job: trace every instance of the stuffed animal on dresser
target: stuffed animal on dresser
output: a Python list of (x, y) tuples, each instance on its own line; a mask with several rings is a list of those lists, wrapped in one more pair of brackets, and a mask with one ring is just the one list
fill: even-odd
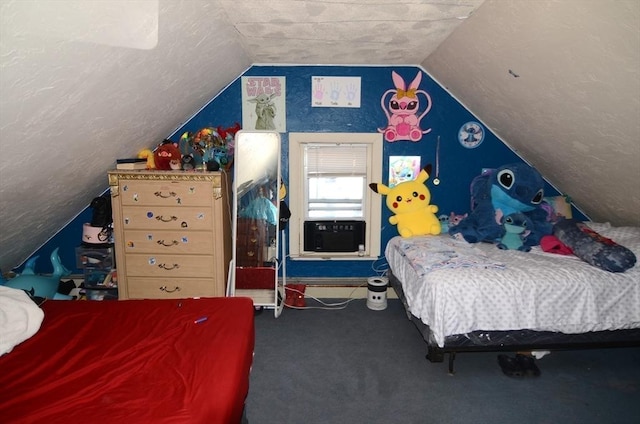
[(154, 152), (154, 161), (156, 169), (161, 170), (181, 169), (181, 163), (182, 155), (178, 147), (178, 144), (173, 142), (170, 140), (164, 140)]

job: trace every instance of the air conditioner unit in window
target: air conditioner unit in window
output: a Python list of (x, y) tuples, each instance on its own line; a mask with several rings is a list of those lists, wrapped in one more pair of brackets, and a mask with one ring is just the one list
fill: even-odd
[(325, 220), (321, 221), (304, 221), (304, 251), (311, 252), (357, 252), (365, 246), (365, 221), (351, 220)]

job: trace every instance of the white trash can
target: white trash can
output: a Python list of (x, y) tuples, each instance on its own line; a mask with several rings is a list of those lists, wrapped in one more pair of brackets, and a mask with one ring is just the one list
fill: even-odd
[(383, 310), (387, 308), (387, 295), (388, 277), (369, 277), (367, 287), (368, 288), (367, 299), (367, 307), (372, 310)]

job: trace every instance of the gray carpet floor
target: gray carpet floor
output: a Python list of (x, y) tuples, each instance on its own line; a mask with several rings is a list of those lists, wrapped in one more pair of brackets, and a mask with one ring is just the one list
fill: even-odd
[(446, 363), (431, 363), (425, 359), (426, 346), (415, 326), (408, 320), (399, 300), (390, 299), (386, 310), (374, 311), (367, 308), (365, 299), (352, 302), (343, 310), (301, 310), (285, 309), (279, 318), (274, 318), (273, 311), (267, 310), (256, 315), (256, 347), (246, 411), (249, 424), (384, 423), (422, 424), (455, 423), (581, 423), (640, 423), (640, 348), (621, 348), (555, 352), (537, 361), (542, 376), (517, 379), (505, 376), (497, 363), (497, 353), (463, 353), (456, 356), (454, 375), (448, 375)]

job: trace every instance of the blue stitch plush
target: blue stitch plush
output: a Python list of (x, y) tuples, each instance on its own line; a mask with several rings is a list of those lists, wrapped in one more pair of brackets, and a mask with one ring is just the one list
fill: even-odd
[(525, 252), (529, 252), (532, 247), (524, 245), (524, 240), (529, 233), (528, 229), (532, 224), (531, 220), (522, 213), (514, 213), (503, 217), (502, 222), (505, 232), (497, 247), (504, 250), (519, 250)]
[(542, 236), (552, 233), (552, 224), (547, 220), (548, 214), (541, 206), (544, 194), (544, 182), (538, 171), (524, 163), (513, 163), (494, 169), (488, 169), (474, 179), (471, 185), (472, 209), (468, 216), (457, 225), (449, 229), (449, 233), (453, 236), (460, 236), (470, 243), (483, 242), (497, 243), (505, 234), (505, 229), (502, 223), (502, 218), (515, 213), (523, 213), (532, 223), (529, 234), (523, 238), (523, 246), (530, 246), (538, 245)]

